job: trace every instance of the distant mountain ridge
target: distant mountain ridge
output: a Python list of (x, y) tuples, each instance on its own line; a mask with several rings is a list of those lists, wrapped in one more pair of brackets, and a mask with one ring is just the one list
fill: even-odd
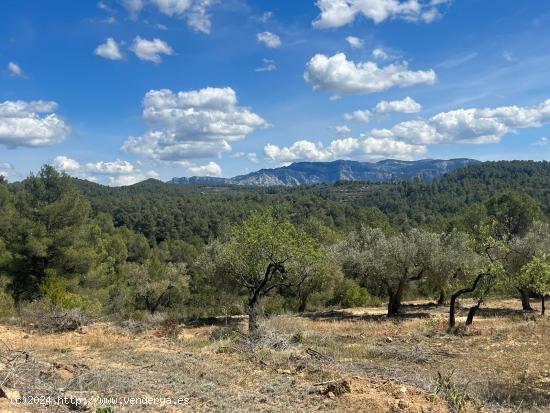
[(385, 160), (374, 163), (343, 160), (339, 160), (331, 162), (297, 162), (285, 167), (269, 169), (262, 169), (251, 173), (230, 178), (208, 177), (190, 177), (174, 178), (167, 183), (178, 185), (239, 185), (262, 186), (290, 186), (307, 185), (345, 181), (391, 182), (412, 180), (418, 178), (424, 181), (430, 181), (439, 176), (470, 165), (480, 163), (480, 161), (464, 158), (446, 160), (428, 159), (415, 161)]

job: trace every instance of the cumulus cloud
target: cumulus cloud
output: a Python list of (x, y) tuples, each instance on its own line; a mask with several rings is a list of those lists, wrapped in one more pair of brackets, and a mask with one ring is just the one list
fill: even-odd
[(10, 76), (23, 78), (27, 78), (23, 71), (21, 67), (16, 63), (10, 61), (8, 64), (8, 69)]
[(379, 137), (385, 137), (417, 144), (466, 143), (480, 144), (489, 143), (498, 143), (504, 135), (525, 128), (536, 128), (550, 123), (550, 99), (538, 105), (532, 106), (506, 106), (494, 108), (482, 108), (460, 109), (440, 113), (428, 119), (413, 120), (400, 123), (389, 129), (374, 130), (370, 133)]
[(267, 47), (272, 48), (277, 48), (281, 46), (282, 44), (280, 37), (278, 35), (265, 31), (267, 32), (262, 32), (257, 34), (257, 41), (266, 45)]
[(143, 119), (152, 129), (141, 136), (127, 138), (123, 146), (123, 150), (158, 160), (176, 162), (196, 158), (216, 157), (231, 150), (230, 142), (243, 139), (257, 128), (269, 126), (266, 121), (250, 110), (239, 106), (235, 90), (228, 88), (213, 88), (209, 87), (196, 91), (184, 91), (175, 93), (167, 89), (148, 91), (143, 101)]
[(263, 61), (263, 65), (255, 69), (256, 72), (269, 72), (273, 71), (277, 69), (277, 67), (274, 60), (264, 58)]
[(363, 47), (363, 40), (357, 37), (353, 36), (350, 36), (346, 37), (346, 41), (347, 41), (351, 48), (358, 49)]
[(137, 18), (144, 6), (144, 1), (142, 0), (120, 0), (122, 4), (127, 10), (130, 15), (130, 18), (134, 19), (138, 19)]
[(150, 40), (144, 39), (138, 36), (134, 39), (132, 46), (130, 48), (135, 54), (138, 58), (145, 61), (150, 61), (159, 64), (162, 60), (161, 55), (173, 55), (173, 50), (170, 45), (163, 41), (157, 38)]
[(78, 171), (81, 167), (81, 165), (76, 161), (66, 156), (61, 155), (56, 157), (55, 157), (53, 161), (53, 166), (57, 169), (63, 171), (69, 172)]
[(347, 59), (345, 53), (338, 53), (330, 57), (320, 54), (315, 55), (307, 64), (304, 76), (305, 80), (312, 84), (314, 90), (332, 92), (334, 96), (367, 94), (379, 92), (395, 87), (406, 87), (421, 84), (434, 84), (437, 76), (433, 70), (419, 71), (409, 71), (407, 62), (391, 64), (381, 68), (374, 62), (361, 62), (357, 64)]
[(110, 37), (106, 39), (105, 43), (98, 45), (94, 51), (96, 55), (107, 59), (114, 60), (120, 60), (124, 58), (119, 45), (113, 38)]
[(402, 100), (386, 101), (381, 101), (376, 105), (375, 110), (378, 113), (386, 113), (393, 112), (410, 114), (413, 113), (418, 113), (422, 108), (421, 104), (420, 104), (410, 97), (408, 96)]
[(94, 163), (86, 163), (86, 169), (91, 172), (96, 174), (109, 175), (125, 175), (130, 174), (134, 172), (134, 165), (127, 161), (118, 159), (111, 162), (105, 162), (101, 161)]
[(265, 12), (257, 19), (263, 23), (265, 23), (272, 18), (274, 12), (268, 11)]
[(231, 157), (236, 158), (242, 158), (246, 157), (250, 162), (255, 163), (259, 163), (259, 160), (256, 153), (252, 152), (248, 153), (244, 152), (237, 152), (233, 154), (232, 153)]
[(373, 59), (374, 58), (378, 60), (385, 60), (389, 58), (390, 57), (388, 53), (381, 48), (375, 48), (372, 52)]
[(265, 154), (269, 159), (278, 163), (284, 163), (302, 161), (330, 161), (340, 159), (367, 160), (377, 160), (387, 158), (412, 159), (426, 152), (427, 148), (423, 145), (416, 145), (403, 142), (388, 138), (377, 138), (365, 135), (361, 135), (358, 139), (352, 137), (334, 140), (326, 147), (321, 144), (305, 140), (297, 141), (290, 146), (281, 148), (275, 145), (269, 144), (264, 147)]
[[(459, 109), (440, 113), (428, 119), (420, 119), (398, 123), (390, 129), (374, 129), (358, 138), (335, 139), (327, 146), (306, 140), (298, 141), (285, 148), (270, 144), (264, 147), (265, 155), (274, 162), (284, 163), (307, 160), (314, 161), (324, 161), (338, 159), (348, 159), (365, 160), (387, 158), (413, 159), (425, 153), (428, 145), (455, 143), (486, 144), (500, 142), (503, 136), (524, 128), (535, 128), (550, 124), (550, 98), (540, 104), (532, 106), (507, 106), (492, 108)], [(547, 145), (548, 139), (536, 142), (541, 145)]]
[(55, 168), (78, 178), (89, 180), (95, 182), (99, 182), (113, 186), (120, 186), (131, 185), (150, 178), (159, 178), (158, 173), (153, 170), (143, 171), (127, 161), (118, 159), (114, 161), (104, 162), (106, 161), (91, 162), (82, 164), (75, 160), (63, 155), (55, 157), (52, 163)]
[(54, 113), (58, 107), (57, 103), (50, 101), (34, 101), (28, 102), (19, 100), (17, 101), (7, 101), (0, 103), (0, 143), (10, 148), (14, 148), (20, 146), (32, 147), (45, 146), (59, 143), (66, 139), (70, 132), (70, 128), (58, 115)]
[(342, 135), (344, 135), (351, 132), (351, 129), (346, 125), (338, 125), (340, 126), (335, 126), (336, 133)]
[(196, 176), (209, 176), (218, 177), (222, 176), (222, 169), (217, 163), (213, 162), (209, 162), (208, 164), (204, 165), (191, 166), (186, 169), (191, 173)]
[(369, 110), (357, 110), (353, 112), (344, 114), (344, 118), (349, 121), (351, 121), (352, 120), (365, 123), (369, 123), (371, 119), (373, 113)]
[(359, 16), (363, 16), (377, 24), (389, 19), (399, 19), (411, 21), (430, 23), (437, 19), (440, 15), (440, 7), (445, 4), (450, 2), (450, 0), (317, 0), (316, 4), (320, 11), (320, 16), (313, 22), (313, 26), (320, 29), (335, 28), (341, 27), (353, 22)]
[(156, 8), (161, 13), (172, 18), (185, 19), (188, 25), (192, 30), (208, 34), (211, 32), (211, 17), (208, 11), (209, 7), (214, 3), (214, 0), (150, 0), (146, 1), (142, 0), (122, 0), (122, 4), (128, 11), (131, 18), (136, 19), (143, 8), (148, 4)]
[(201, 32), (208, 35), (211, 31), (211, 17), (208, 10), (215, 0), (195, 0), (188, 14), (187, 19), (187, 25), (197, 32)]
[(8, 162), (0, 162), (0, 176), (7, 178), (11, 175), (13, 170), (15, 169), (13, 164), (12, 164)]

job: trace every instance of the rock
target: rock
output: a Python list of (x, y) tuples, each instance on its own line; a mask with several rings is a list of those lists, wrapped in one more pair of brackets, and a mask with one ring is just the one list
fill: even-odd
[(329, 384), (321, 393), (330, 398), (330, 394), (340, 397), (346, 393), (351, 393), (351, 383), (347, 380), (340, 380)]
[(399, 400), (398, 404), (397, 405), (400, 410), (404, 410), (408, 409), (409, 405), (408, 402), (407, 402), (403, 400)]
[(391, 337), (386, 337), (386, 342), (390, 343), (394, 341), (393, 340)]
[(333, 399), (332, 400), (336, 398), (335, 394), (334, 393), (329, 391), (326, 395), (329, 399)]
[(16, 390), (5, 387), (0, 387), (0, 396), (1, 398), (5, 398), (11, 400), (15, 400), (20, 399), (21, 396), (19, 392)]

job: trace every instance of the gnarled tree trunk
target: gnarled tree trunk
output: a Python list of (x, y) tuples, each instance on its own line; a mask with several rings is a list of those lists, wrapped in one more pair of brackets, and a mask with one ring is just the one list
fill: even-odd
[(298, 310), (301, 313), (305, 312), (307, 308), (307, 303), (309, 296), (309, 294), (305, 294), (300, 297), (300, 302)]
[(475, 316), (480, 307), (481, 303), (481, 301), (479, 301), (476, 305), (472, 306), (469, 310), (465, 324), (467, 326), (471, 325), (473, 322)]
[(522, 306), (523, 311), (533, 311), (533, 309), (530, 304), (530, 292), (529, 290), (524, 288), (525, 289), (518, 289), (520, 293)]
[(259, 328), (258, 319), (258, 313), (256, 308), (255, 307), (248, 306), (246, 311), (248, 316), (248, 330), (249, 334), (256, 334)]
[(437, 305), (440, 306), (444, 305), (446, 301), (447, 295), (446, 297), (446, 292), (443, 290), (441, 290), (438, 298)]
[(395, 291), (390, 289), (388, 292), (389, 298), (388, 307), (388, 311), (387, 315), (391, 317), (398, 316), (401, 307), (402, 293), (402, 288), (400, 285)]
[(541, 315), (545, 315), (545, 294), (541, 294)]
[[(469, 287), (459, 290), (453, 294), (451, 296), (449, 308), (449, 317), (448, 326), (449, 330), (455, 327), (456, 323), (456, 302), (459, 297), (465, 294), (473, 292), (477, 287), (478, 284), (481, 280), (486, 274), (481, 273), (477, 276), (473, 284)], [(472, 316), (472, 321), (475, 314), (475, 311)]]

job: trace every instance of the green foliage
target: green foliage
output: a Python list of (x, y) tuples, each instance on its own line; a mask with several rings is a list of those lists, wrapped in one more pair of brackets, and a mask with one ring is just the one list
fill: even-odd
[(358, 282), (353, 279), (347, 278), (343, 278), (335, 285), (333, 297), (328, 304), (338, 306), (344, 308), (363, 307), (373, 305), (380, 305), (383, 301), (379, 298), (371, 295), (367, 289), (360, 286)]
[(538, 294), (545, 294), (550, 292), (550, 266), (549, 257), (546, 255), (532, 257), (534, 258), (522, 267), (515, 281), (516, 286), (519, 288), (526, 288)]
[(117, 295), (121, 309), (130, 314), (136, 310), (145, 310), (151, 314), (161, 310), (173, 308), (181, 308), (188, 294), (189, 277), (185, 264), (162, 263), (157, 257), (153, 257), (143, 264), (127, 263), (123, 271), (123, 282), (120, 287), (113, 289), (113, 294)]

